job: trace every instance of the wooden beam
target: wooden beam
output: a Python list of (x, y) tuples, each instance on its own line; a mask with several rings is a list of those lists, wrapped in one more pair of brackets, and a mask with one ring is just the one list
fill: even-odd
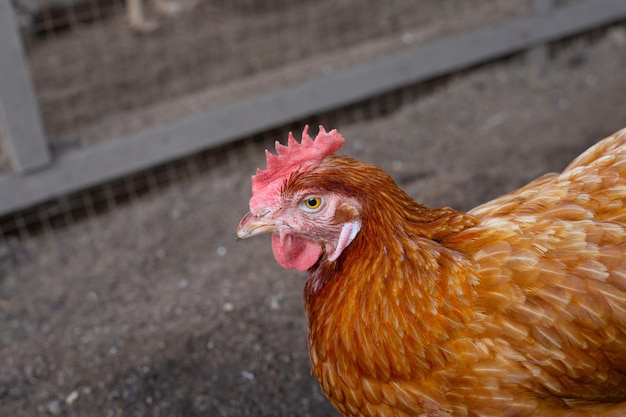
[(38, 107), (16, 22), (16, 17), (12, 8), (10, 0), (0, 0), (0, 139), (3, 139), (4, 147), (10, 158), (13, 170), (21, 174), (39, 169), (50, 163), (51, 157), (43, 129)]

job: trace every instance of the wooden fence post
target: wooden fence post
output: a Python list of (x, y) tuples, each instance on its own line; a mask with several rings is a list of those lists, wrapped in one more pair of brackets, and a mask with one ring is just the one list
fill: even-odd
[(20, 173), (27, 173), (43, 167), (50, 163), (51, 157), (43, 128), (38, 106), (24, 52), (14, 11), (11, 4), (11, 0), (0, 0), (0, 138), (5, 152), (9, 155), (14, 171)]

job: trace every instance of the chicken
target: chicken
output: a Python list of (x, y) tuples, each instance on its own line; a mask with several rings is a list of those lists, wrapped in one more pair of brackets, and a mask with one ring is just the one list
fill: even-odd
[[(160, 25), (154, 20), (149, 20), (146, 16), (146, 9), (145, 0), (126, 0), (126, 7), (127, 17), (130, 27), (137, 32), (142, 33), (148, 33), (157, 29)], [(182, 11), (184, 6), (174, 0), (150, 0), (155, 11), (162, 15), (172, 17), (177, 15)]]
[(279, 265), (308, 272), (303, 295), (309, 320), (309, 349), (312, 371), (331, 403), (345, 416), (557, 416), (561, 417), (626, 416), (626, 134), (625, 129), (598, 143), (572, 162), (561, 174), (548, 174), (519, 189), (465, 213), (446, 208), (430, 209), (407, 196), (382, 169), (347, 157), (334, 155), (344, 142), (342, 135), (322, 128), (314, 141), (305, 129), (299, 144), (290, 133), (288, 146), (276, 144), (277, 155), (267, 152), (267, 169), (253, 175), (250, 211), (236, 228), (239, 239), (272, 232), (272, 250)]
[[(101, 19), (111, 14), (112, 10), (106, 2), (94, 2), (87, 0), (13, 0), (12, 3), (21, 27), (42, 35), (51, 34), (60, 30), (69, 28), (79, 23), (86, 23)], [(159, 14), (164, 16), (173, 17), (195, 6), (197, 0), (188, 0), (184, 2), (180, 0), (126, 0), (126, 15), (130, 28), (137, 33), (149, 33), (158, 29), (159, 23), (154, 19), (149, 18), (148, 15)]]

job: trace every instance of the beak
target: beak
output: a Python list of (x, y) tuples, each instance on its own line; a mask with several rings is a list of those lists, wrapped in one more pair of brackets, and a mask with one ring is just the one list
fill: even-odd
[(268, 213), (267, 211), (259, 216), (256, 216), (249, 211), (241, 220), (237, 228), (237, 239), (243, 239), (255, 236), (260, 234), (274, 232), (275, 232), (285, 225), (276, 222), (269, 218), (265, 218)]

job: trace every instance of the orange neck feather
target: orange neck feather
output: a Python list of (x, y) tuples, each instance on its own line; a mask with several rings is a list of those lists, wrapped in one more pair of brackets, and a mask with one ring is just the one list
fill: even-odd
[(323, 259), (310, 271), (305, 288), (305, 300), (309, 321), (309, 343), (314, 372), (320, 378), (322, 364), (332, 362), (350, 372), (379, 379), (424, 377), (426, 373), (445, 362), (445, 352), (440, 348), (472, 319), (475, 278), (471, 262), (461, 253), (445, 246), (460, 231), (475, 224), (476, 219), (448, 208), (430, 210), (415, 202), (397, 187), (385, 173), (384, 184), (366, 187), (374, 193), (370, 198), (362, 196), (361, 230), (353, 242), (335, 262), (327, 262)]

